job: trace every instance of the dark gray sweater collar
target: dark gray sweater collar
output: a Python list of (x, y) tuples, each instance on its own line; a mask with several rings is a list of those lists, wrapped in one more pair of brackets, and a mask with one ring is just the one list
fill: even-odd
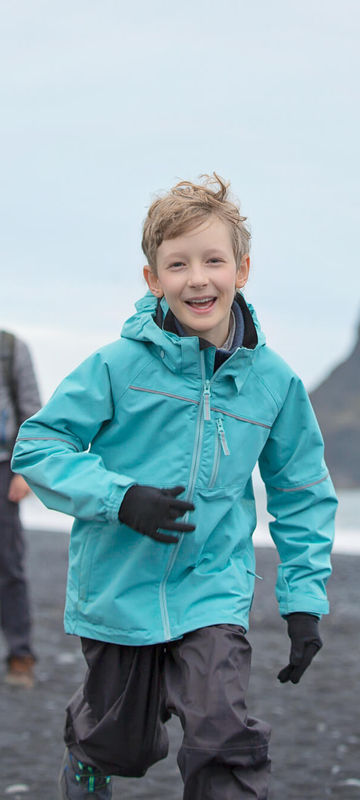
[[(249, 309), (243, 296), (240, 292), (236, 292), (232, 307), (235, 317), (236, 327), (231, 350), (223, 350), (219, 347), (216, 352), (216, 360), (220, 359), (220, 363), (231, 355), (237, 347), (243, 346), (250, 349), (254, 349), (257, 343), (258, 339), (254, 323)], [(163, 329), (181, 336), (186, 335), (177, 319), (170, 308), (165, 317), (160, 304), (160, 300), (158, 300), (155, 316), (155, 320), (159, 327)], [(209, 347), (214, 347), (211, 343), (199, 336), (199, 342), (200, 350)]]

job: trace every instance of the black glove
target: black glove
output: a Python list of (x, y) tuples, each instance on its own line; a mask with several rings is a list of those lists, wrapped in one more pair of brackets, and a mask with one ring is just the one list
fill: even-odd
[(188, 502), (176, 499), (181, 492), (185, 491), (185, 487), (179, 486), (169, 489), (161, 489), (151, 486), (135, 484), (129, 488), (124, 497), (118, 514), (119, 520), (138, 532), (163, 543), (177, 543), (179, 538), (158, 532), (158, 527), (180, 532), (190, 532), (195, 530), (195, 526), (183, 522), (175, 523), (175, 519), (184, 515), (186, 511), (195, 511), (194, 505)]
[(290, 663), (280, 671), (277, 677), (283, 683), (290, 681), (296, 685), (318, 651), (322, 646), (322, 642), (318, 630), (319, 617), (303, 612), (296, 612), (286, 616), (288, 628), (288, 634), (291, 640)]

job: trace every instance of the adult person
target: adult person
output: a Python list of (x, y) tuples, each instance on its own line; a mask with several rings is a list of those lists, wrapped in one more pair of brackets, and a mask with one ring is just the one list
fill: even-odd
[(40, 396), (30, 353), (26, 344), (13, 334), (6, 331), (0, 331), (0, 623), (7, 647), (5, 683), (30, 688), (35, 684), (33, 671), (35, 658), (31, 643), (31, 621), (28, 588), (24, 564), (25, 546), (19, 512), (19, 503), (31, 491), (22, 476), (11, 473), (10, 464), (11, 454), (19, 425), (40, 408)]

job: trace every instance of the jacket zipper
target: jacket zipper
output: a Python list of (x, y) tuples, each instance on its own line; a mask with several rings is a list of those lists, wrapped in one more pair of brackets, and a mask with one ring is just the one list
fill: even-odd
[[(191, 502), (199, 468), (203, 434), (204, 420), (211, 418), (205, 415), (210, 413), (210, 381), (206, 380), (204, 354), (200, 351), (200, 360), (203, 388), (202, 398), (199, 404), (196, 427), (194, 449), (189, 481), (189, 486), (186, 498), (188, 502)], [(160, 605), (164, 631), (166, 640), (171, 640), (171, 632), (166, 600), (166, 585), (184, 536), (183, 532), (179, 537), (178, 543), (173, 547), (173, 551), (170, 555), (166, 571), (159, 590), (160, 598)], [(183, 519), (187, 523), (189, 516), (189, 512), (186, 512)]]
[[(203, 386), (202, 398), (199, 404), (192, 463), (189, 482), (189, 486), (186, 498), (190, 503), (192, 499), (199, 467), (202, 443), (204, 422), (211, 419), (211, 384), (219, 371), (209, 380), (206, 377), (204, 354), (200, 350), (200, 361)], [(172, 569), (182, 542), (184, 534), (180, 534), (178, 542), (174, 547), (169, 559), (165, 574), (159, 588), (160, 604), (163, 626), (166, 640), (171, 640), (171, 632), (166, 600), (166, 584)], [(216, 422), (217, 426), (219, 446), (216, 452), (217, 467), (213, 464), (212, 479), (215, 481), (219, 465), (220, 451), (220, 446), (226, 456), (230, 454), (221, 417)], [(189, 511), (184, 516), (184, 522), (187, 522), (189, 517)]]
[(223, 421), (221, 417), (219, 417), (216, 421), (219, 439), (220, 439), (221, 446), (225, 456), (229, 456), (230, 452), (226, 438), (224, 429), (223, 425)]
[(222, 450), (225, 456), (230, 455), (230, 451), (227, 442), (223, 426), (223, 422), (222, 418), (216, 419), (217, 432), (213, 465), (210, 481), (207, 488), (213, 488), (216, 481), (220, 464), (221, 450)]
[(203, 392), (204, 406), (204, 419), (206, 420), (210, 420), (211, 418), (211, 410), (210, 406), (211, 398), (210, 381), (209, 380), (205, 380), (204, 388)]

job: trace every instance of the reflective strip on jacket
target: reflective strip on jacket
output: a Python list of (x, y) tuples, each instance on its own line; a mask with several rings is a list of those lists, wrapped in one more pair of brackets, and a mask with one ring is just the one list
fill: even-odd
[[(156, 300), (149, 291), (136, 305), (137, 312), (124, 324), (121, 338), (90, 356), (63, 381), (45, 407), (22, 425), (13, 458), (13, 470), (22, 473), (34, 491), (47, 506), (76, 517), (71, 534), (65, 621), (66, 632), (121, 644), (144, 645), (179, 637), (188, 630), (224, 622), (247, 626), (254, 589), (255, 563), (252, 535), (257, 522), (251, 476), (257, 461), (267, 490), (269, 512), (274, 518), (269, 527), (280, 557), (276, 590), (281, 615), (297, 611), (320, 615), (328, 612), (325, 585), (331, 571), (330, 557), (337, 500), (324, 462), (322, 437), (303, 384), (283, 360), (267, 347), (253, 309), (249, 306), (259, 339), (254, 349), (241, 347), (213, 373), (215, 346), (200, 350), (198, 337), (181, 337), (160, 328), (155, 321)], [(177, 545), (159, 543), (118, 522), (118, 511), (126, 491), (134, 483), (167, 487), (185, 485), (185, 497), (193, 502), (196, 510), (185, 516), (197, 527), (193, 533), (181, 534)], [(161, 302), (164, 314), (168, 308), (164, 298)]]

